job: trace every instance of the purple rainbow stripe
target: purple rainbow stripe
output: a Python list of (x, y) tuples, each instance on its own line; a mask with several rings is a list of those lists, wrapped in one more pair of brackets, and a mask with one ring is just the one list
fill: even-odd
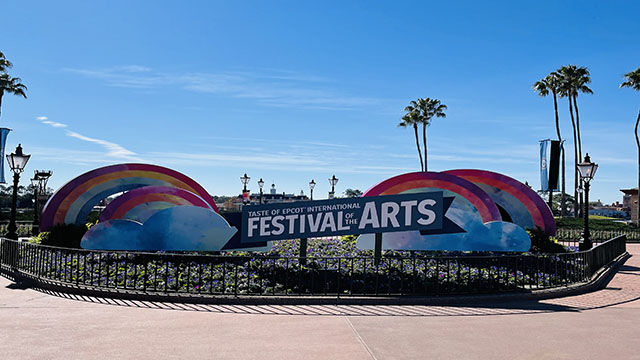
[(194, 180), (179, 172), (156, 165), (131, 163), (107, 166), (87, 172), (71, 180), (56, 191), (46, 204), (41, 217), (41, 230), (45, 231), (59, 223), (73, 223), (80, 224), (84, 222), (92, 207), (99, 201), (110, 195), (123, 191), (131, 190), (142, 186), (159, 185), (180, 188), (197, 194), (209, 204), (214, 211), (218, 210), (213, 200), (207, 191)]
[(114, 199), (103, 211), (99, 220), (100, 222), (115, 219), (121, 219), (133, 209), (143, 204), (154, 202), (163, 202), (170, 203), (176, 206), (188, 205), (201, 207), (213, 210), (210, 205), (199, 196), (189, 191), (183, 189), (163, 186), (144, 186), (130, 191)]
[(486, 192), (476, 185), (462, 178), (450, 174), (435, 172), (415, 172), (400, 175), (387, 179), (367, 190), (362, 196), (369, 196), (399, 194), (409, 190), (423, 188), (431, 188), (448, 190), (459, 195), (467, 200), (478, 210), (483, 222), (496, 221), (502, 221), (500, 213), (496, 205)]
[(465, 179), (475, 184), (484, 184), (499, 189), (508, 193), (522, 203), (532, 217), (534, 225), (541, 228), (549, 235), (555, 235), (556, 231), (555, 220), (551, 211), (548, 206), (536, 192), (520, 182), (512, 178), (502, 174), (483, 170), (467, 169), (458, 169), (445, 172)]

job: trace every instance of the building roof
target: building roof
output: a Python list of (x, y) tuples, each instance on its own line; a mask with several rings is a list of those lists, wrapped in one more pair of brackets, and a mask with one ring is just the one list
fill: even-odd
[(637, 188), (625, 189), (621, 189), (620, 191), (630, 195), (637, 194), (638, 192), (638, 188), (636, 187)]

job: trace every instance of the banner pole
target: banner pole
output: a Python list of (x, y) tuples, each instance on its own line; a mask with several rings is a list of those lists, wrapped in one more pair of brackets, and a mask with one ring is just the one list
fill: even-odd
[(382, 233), (376, 233), (375, 235), (374, 256), (375, 266), (379, 265), (382, 255)]
[(300, 262), (302, 265), (306, 265), (307, 247), (308, 243), (307, 238), (302, 238), (300, 239), (300, 243), (299, 252)]

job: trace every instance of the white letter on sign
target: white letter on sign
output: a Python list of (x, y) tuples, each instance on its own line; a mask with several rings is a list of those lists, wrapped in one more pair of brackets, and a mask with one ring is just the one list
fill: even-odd
[(426, 199), (421, 201), (418, 205), (418, 212), (428, 217), (426, 219), (422, 218), (418, 219), (417, 222), (422, 225), (428, 225), (433, 223), (436, 219), (436, 215), (434, 211), (425, 207), (436, 205), (436, 201), (432, 199)]
[(379, 224), (377, 212), (375, 205), (375, 202), (367, 202), (363, 210), (362, 218), (358, 227), (360, 229), (365, 229), (366, 225), (370, 225), (374, 228), (380, 228)]
[(385, 202), (381, 204), (381, 227), (384, 228), (388, 226), (388, 222), (390, 222), (394, 228), (398, 228), (400, 226), (396, 217), (398, 215), (400, 208), (398, 204), (394, 202)]

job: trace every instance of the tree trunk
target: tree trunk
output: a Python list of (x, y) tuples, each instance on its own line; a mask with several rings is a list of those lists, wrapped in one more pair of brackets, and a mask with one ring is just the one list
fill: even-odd
[(637, 203), (638, 211), (638, 218), (637, 223), (640, 227), (640, 140), (638, 132), (638, 129), (640, 121), (640, 109), (639, 111), (635, 126), (635, 134), (636, 144), (638, 148), (638, 205)]
[(564, 217), (566, 215), (565, 208), (565, 160), (564, 147), (562, 141), (559, 122), (559, 115), (558, 110), (557, 95), (555, 89), (553, 92), (554, 107), (555, 115), (555, 122), (558, 139), (560, 143), (562, 154), (562, 172), (561, 197), (560, 208), (561, 206), (560, 213), (561, 217)]
[(419, 155), (421, 168), (421, 171), (424, 171), (424, 165), (422, 157), (422, 153), (420, 147), (417, 124), (414, 124), (413, 126), (415, 135), (417, 150)]
[(577, 137), (578, 151), (579, 159), (583, 159), (582, 158), (581, 135), (579, 118), (579, 114), (577, 100), (577, 96), (575, 93), (573, 96), (574, 112), (575, 110), (576, 127)]
[(426, 128), (426, 124), (423, 123), (423, 134), (424, 154), (424, 170), (425, 172), (428, 171), (427, 151), (427, 143)]
[(573, 110), (573, 106), (571, 96), (568, 97), (569, 103), (569, 108), (573, 130), (574, 148), (574, 217), (579, 218), (578, 197), (578, 187), (579, 181), (578, 174), (578, 170), (577, 166), (578, 162), (577, 136), (576, 129), (576, 125)]
[[(581, 144), (581, 136), (579, 118), (579, 114), (577, 100), (577, 94), (574, 94), (573, 97), (575, 116), (576, 114), (576, 130), (577, 134), (578, 154), (578, 160), (581, 162), (583, 158)], [(580, 209), (584, 209), (583, 193), (579, 193), (579, 197), (578, 201), (579, 207)]]

